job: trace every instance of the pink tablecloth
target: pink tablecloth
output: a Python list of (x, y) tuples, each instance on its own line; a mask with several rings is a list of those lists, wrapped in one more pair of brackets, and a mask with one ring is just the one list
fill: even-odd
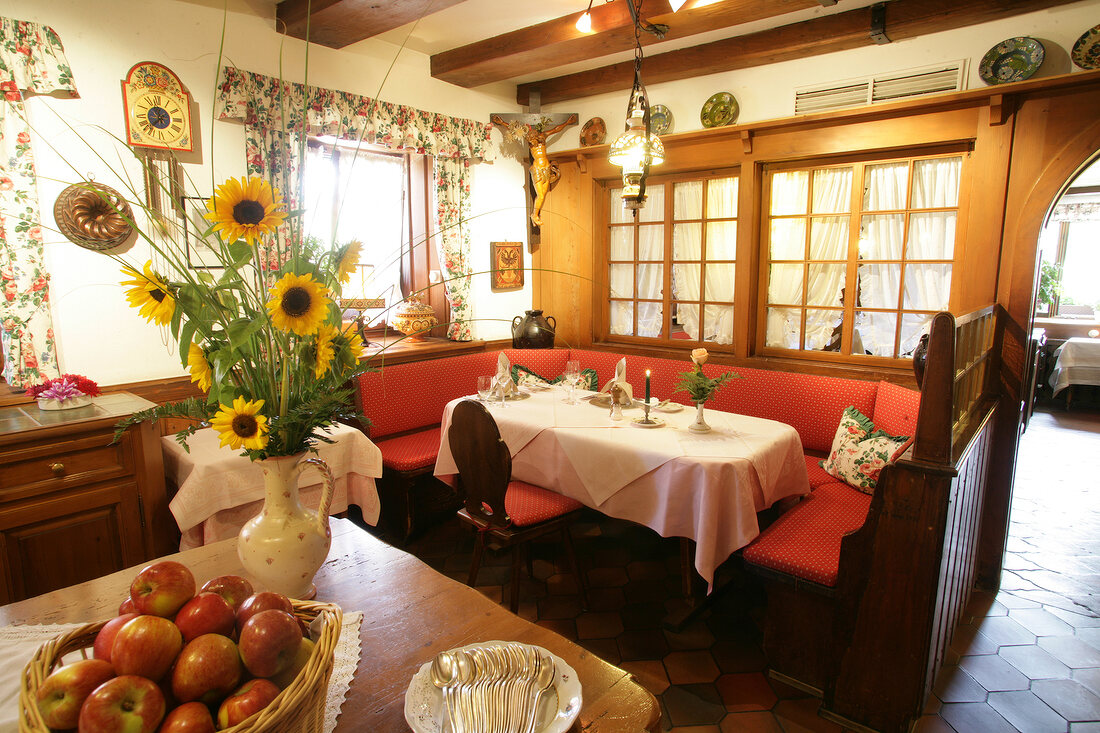
[[(686, 430), (696, 415), (692, 407), (676, 413), (656, 413), (667, 425), (653, 430), (631, 426), (631, 419), (642, 415), (639, 408), (625, 410), (623, 422), (610, 421), (608, 411), (588, 404), (570, 405), (562, 403), (562, 391), (552, 390), (490, 409), (513, 458), (513, 477), (572, 497), (610, 516), (644, 524), (664, 536), (688, 537), (696, 542), (695, 568), (710, 585), (716, 568), (735, 551), (752, 541), (760, 533), (756, 514), (783, 497), (810, 492), (801, 443), (795, 429), (783, 423), (707, 409), (705, 418), (714, 431), (702, 435)], [(447, 405), (435, 475), (444, 476), (457, 473), (446, 435), (455, 401)]]
[[(264, 493), (262, 472), (259, 466), (237, 452), (220, 446), (216, 433), (208, 428), (199, 431), (188, 439), (189, 452), (185, 452), (172, 435), (161, 438), (166, 475), (170, 483), (178, 488), (170, 503), (170, 509), (181, 531), (181, 551), (236, 536), (243, 524), (260, 511)], [(374, 479), (382, 475), (381, 452), (360, 430), (344, 425), (339, 425), (326, 433), (335, 443), (318, 442), (318, 456), (328, 463), (336, 479), (330, 513), (335, 514), (346, 510), (349, 504), (359, 505), (366, 521), (375, 525), (380, 511)], [(304, 469), (298, 484), (302, 505), (314, 510), (319, 506), (322, 487), (320, 474), (314, 467)]]

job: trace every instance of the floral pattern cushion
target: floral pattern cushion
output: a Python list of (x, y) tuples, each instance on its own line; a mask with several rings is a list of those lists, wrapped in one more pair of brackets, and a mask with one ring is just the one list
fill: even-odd
[[(551, 379), (539, 375), (524, 365), (513, 365), (511, 371), (512, 380), (518, 386), (529, 386), (533, 385), (537, 387), (556, 384), (563, 382), (564, 374)], [(582, 369), (581, 373), (585, 380), (581, 387), (593, 391), (599, 390), (597, 372), (593, 369)]]
[(892, 436), (881, 430), (877, 430), (871, 420), (854, 407), (848, 407), (844, 411), (835, 435), (829, 456), (821, 461), (820, 465), (825, 471), (852, 487), (869, 494), (874, 492), (882, 467), (893, 462), (905, 451), (912, 439), (908, 436)]

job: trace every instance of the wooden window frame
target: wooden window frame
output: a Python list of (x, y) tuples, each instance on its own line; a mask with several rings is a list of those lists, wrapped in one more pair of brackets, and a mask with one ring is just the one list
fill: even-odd
[[(773, 304), (768, 301), (770, 264), (798, 263), (841, 264), (841, 260), (771, 260), (770, 253), (772, 175), (778, 172), (805, 171), (810, 174), (807, 212), (803, 215), (782, 216), (777, 218), (804, 218), (808, 224), (812, 221), (813, 171), (832, 168), (853, 168), (850, 209), (846, 214), (821, 214), (817, 216), (848, 216), (849, 222), (845, 285), (858, 283), (858, 269), (861, 264), (900, 264), (898, 307), (893, 309), (859, 307), (859, 311), (897, 314), (893, 350), (899, 351), (903, 315), (932, 315), (935, 311), (920, 309), (905, 309), (905, 278), (910, 264), (949, 264), (952, 268), (951, 301), (956, 290), (958, 267), (962, 260), (966, 218), (972, 174), (967, 162), (973, 152), (970, 142), (892, 151), (879, 151), (851, 156), (805, 159), (764, 164), (761, 170), (759, 264), (757, 274), (756, 328), (754, 353), (764, 357), (805, 359), (815, 361), (879, 367), (896, 367), (909, 363), (910, 357), (903, 355), (893, 357), (851, 353), (858, 297), (846, 297), (843, 305), (842, 340), (839, 352), (766, 346), (768, 307), (797, 308), (802, 311), (800, 342), (805, 343), (806, 309), (839, 310), (828, 306)], [(958, 199), (954, 207), (911, 208), (913, 171), (916, 161), (957, 156), (961, 158)], [(950, 211), (956, 212), (955, 237), (950, 260), (911, 260), (906, 257), (911, 214)], [(907, 161), (908, 169), (905, 209), (863, 211), (863, 200), (866, 169), (870, 166), (894, 163)], [(900, 214), (904, 217), (901, 259), (896, 260), (860, 260), (859, 255), (859, 239), (863, 216)], [(809, 266), (803, 269), (803, 302), (808, 297)], [(807, 225), (806, 229), (807, 255), (812, 228)]]
[[(740, 165), (720, 168), (650, 176), (647, 186), (665, 185), (664, 211), (660, 219), (648, 223), (633, 219), (617, 223), (611, 222), (611, 191), (622, 186), (621, 179), (598, 180), (599, 192), (598, 221), (602, 222), (597, 271), (602, 273), (601, 309), (592, 318), (600, 341), (624, 345), (669, 348), (679, 348), (705, 346), (708, 350), (729, 354), (734, 354), (735, 331), (730, 333), (731, 343), (722, 345), (712, 341), (672, 338), (672, 306), (678, 302), (699, 307), (700, 336), (703, 330), (705, 306), (711, 304), (732, 307), (736, 321), (738, 292), (735, 285), (734, 301), (711, 301), (706, 298), (707, 226), (709, 222), (735, 222), (739, 230), (744, 221), (740, 208), (740, 193), (735, 204), (736, 216), (709, 218), (705, 209), (707, 180), (737, 177), (739, 189), (742, 181)], [(672, 298), (672, 266), (681, 262), (673, 259), (673, 233), (675, 224), (699, 223), (702, 227), (700, 259), (701, 272), (699, 300), (679, 301)], [(611, 333), (611, 304), (616, 301), (633, 303), (633, 332), (637, 332), (639, 303), (660, 303), (662, 308), (662, 336), (650, 337)], [(676, 183), (704, 181), (704, 217), (697, 219), (676, 219), (674, 215), (675, 203), (674, 188)], [(637, 298), (637, 267), (645, 263), (660, 264), (662, 268), (661, 298)], [(638, 260), (640, 226), (663, 226), (662, 260)], [(631, 264), (634, 268), (634, 290), (630, 298), (612, 298), (610, 294), (610, 268), (611, 264)], [(633, 242), (634, 260), (611, 260), (611, 230), (617, 227), (631, 227), (634, 231)], [(736, 239), (733, 243), (734, 259), (715, 260), (715, 264), (733, 264), (736, 285), (738, 247)]]
[[(440, 268), (431, 233), (434, 207), (434, 171), (433, 160), (430, 156), (399, 152), (364, 143), (359, 149), (311, 138), (309, 145), (336, 146), (335, 154), (356, 154), (360, 151), (403, 158), (405, 162), (404, 168), (405, 186), (408, 196), (403, 214), (407, 236), (402, 246), (400, 273), (400, 295), (403, 299), (418, 292), (422, 300), (430, 305), (440, 323), (446, 323), (448, 310), (442, 287), (433, 287), (429, 273)], [(364, 341), (402, 336), (387, 325), (393, 313), (386, 313), (376, 325), (360, 329)], [(333, 217), (337, 215), (340, 202), (338, 198), (334, 200)], [(370, 247), (370, 241), (363, 241), (366, 247)]]

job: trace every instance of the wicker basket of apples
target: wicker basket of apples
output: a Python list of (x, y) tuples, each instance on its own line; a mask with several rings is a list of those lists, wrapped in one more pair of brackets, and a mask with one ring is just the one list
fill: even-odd
[(20, 699), (20, 733), (76, 729), (81, 733), (174, 733), (223, 730), (234, 733), (313, 732), (323, 730), (326, 695), (342, 621), (341, 608), (332, 604), (297, 601), (272, 592), (255, 593), (248, 579), (231, 575), (210, 579), (199, 591), (188, 567), (167, 559), (149, 565), (136, 576), (116, 618), (79, 627), (42, 645), (23, 671)]

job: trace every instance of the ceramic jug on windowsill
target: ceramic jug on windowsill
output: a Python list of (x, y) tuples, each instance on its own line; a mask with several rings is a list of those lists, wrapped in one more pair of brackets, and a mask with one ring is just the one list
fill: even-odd
[(524, 317), (516, 316), (513, 321), (512, 328), (512, 347), (518, 349), (531, 348), (553, 348), (556, 328), (556, 320), (551, 316), (543, 317), (542, 310), (527, 310)]

